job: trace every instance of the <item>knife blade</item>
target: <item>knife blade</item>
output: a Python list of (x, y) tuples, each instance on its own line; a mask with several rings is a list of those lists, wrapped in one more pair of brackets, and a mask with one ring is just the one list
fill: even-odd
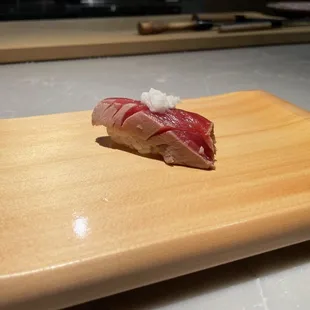
[(224, 24), (219, 26), (217, 30), (220, 33), (238, 32), (251, 31), (265, 30), (286, 27), (291, 27), (310, 26), (310, 18), (304, 19), (291, 20), (291, 19), (286, 20), (280, 19), (282, 20), (270, 19), (257, 19), (247, 20), (242, 22), (229, 24)]

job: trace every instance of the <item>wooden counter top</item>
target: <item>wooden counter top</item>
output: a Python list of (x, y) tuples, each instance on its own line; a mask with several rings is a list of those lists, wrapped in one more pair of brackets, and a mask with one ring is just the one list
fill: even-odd
[[(208, 49), (277, 44), (301, 43), (310, 42), (310, 27), (296, 27), (270, 30), (220, 34), (215, 31), (167, 33), (155, 35), (144, 36), (138, 35), (136, 28), (137, 22), (147, 20), (174, 21), (183, 21), (191, 19), (191, 15), (174, 15), (172, 16), (165, 16), (114, 18), (71, 19), (65, 20), (18, 21), (0, 23), (0, 63), (47, 60), (68, 59), (91, 57), (141, 54), (166, 52), (187, 51)], [(236, 14), (244, 14), (250, 17), (262, 17), (262, 14), (253, 12), (236, 12)]]

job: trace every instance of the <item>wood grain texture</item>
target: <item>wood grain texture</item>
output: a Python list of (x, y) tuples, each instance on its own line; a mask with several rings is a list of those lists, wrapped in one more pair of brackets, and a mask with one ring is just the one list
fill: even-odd
[(163, 162), (142, 157), (123, 151), (100, 146), (96, 141), (98, 137), (107, 135), (105, 129), (91, 127), (91, 111), (7, 120), (0, 120), (0, 212), (0, 309), (15, 309), (23, 303), (23, 309), (56, 309), (170, 278), (310, 239), (310, 124), (309, 113), (265, 92), (248, 91), (213, 97), (185, 100), (181, 108), (202, 114), (215, 122), (218, 152), (216, 170), (212, 171), (167, 166)]
[[(176, 33), (168, 33), (146, 36), (138, 35), (136, 27), (138, 22), (151, 20), (160, 21), (187, 21), (191, 20), (191, 15), (175, 15), (171, 16), (134, 17), (120, 18), (100, 18), (84, 19), (5, 22), (0, 24), (0, 35), (1, 39), (0, 50), (0, 63), (65, 59), (106, 56), (127, 55), (197, 50), (277, 44), (310, 43), (310, 27), (290, 27), (279, 29), (252, 31), (233, 33), (218, 33), (214, 30), (210, 31), (192, 31)], [(248, 17), (267, 17), (269, 16), (254, 12), (234, 12), (238, 14), (244, 14)], [(224, 16), (228, 14), (211, 14), (202, 16), (206, 18)]]

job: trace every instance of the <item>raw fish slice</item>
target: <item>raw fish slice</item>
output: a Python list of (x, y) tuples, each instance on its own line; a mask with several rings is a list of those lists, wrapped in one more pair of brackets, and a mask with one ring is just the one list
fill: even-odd
[(157, 154), (161, 155), (166, 163), (174, 165), (181, 165), (206, 169), (215, 169), (214, 163), (216, 150), (215, 145), (214, 126), (211, 121), (198, 114), (175, 108), (166, 110), (166, 112), (162, 113), (151, 112), (148, 107), (139, 101), (126, 98), (107, 98), (98, 103), (93, 112), (92, 117), (92, 124), (105, 126), (112, 140), (120, 144), (125, 145), (137, 151), (142, 154)]

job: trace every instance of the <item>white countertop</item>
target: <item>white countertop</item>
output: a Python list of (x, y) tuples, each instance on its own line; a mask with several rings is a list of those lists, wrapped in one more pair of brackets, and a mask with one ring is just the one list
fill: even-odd
[[(9, 118), (92, 109), (100, 98), (122, 96), (139, 98), (141, 92), (153, 87), (184, 98), (205, 96), (250, 89), (263, 89), (310, 111), (310, 45), (298, 45), (235, 49), (171, 54), (50, 62), (4, 65), (0, 67), (0, 118)], [(310, 241), (301, 244), (261, 255), (161, 283), (116, 295), (94, 302), (74, 307), (75, 310), (94, 309), (161, 309), (169, 310), (180, 309), (202, 310), (207, 309), (216, 309), (243, 310), (256, 309), (271, 310), (310, 309)]]

